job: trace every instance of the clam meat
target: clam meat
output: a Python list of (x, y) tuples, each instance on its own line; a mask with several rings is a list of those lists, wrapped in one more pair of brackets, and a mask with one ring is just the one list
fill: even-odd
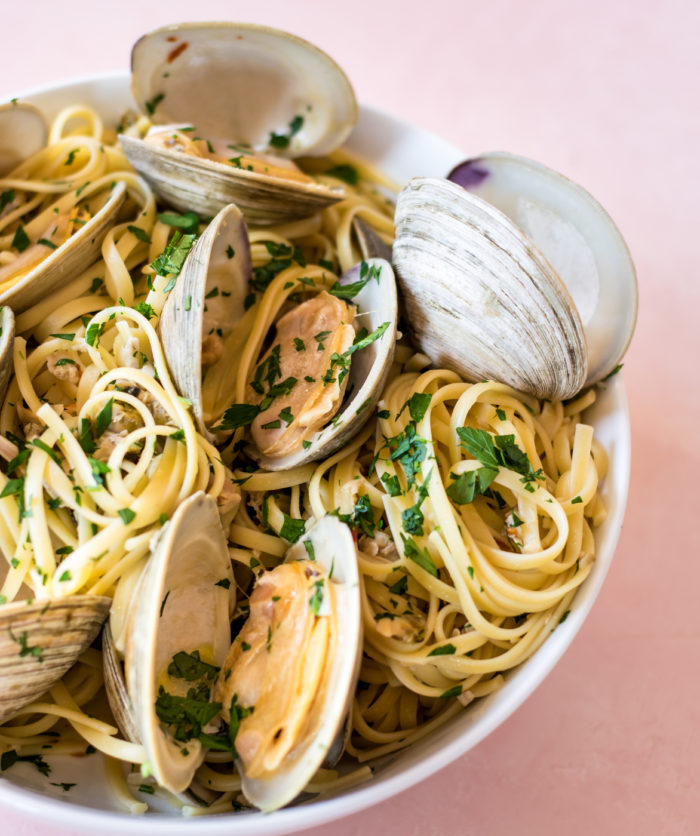
[(316, 522), (288, 552), (284, 563), (260, 576), (250, 597), (250, 616), (230, 648), (217, 682), (214, 698), (222, 704), (226, 721), (237, 726), (235, 745), (243, 791), (247, 799), (264, 811), (274, 810), (293, 800), (304, 789), (326, 757), (336, 737), (342, 734), (358, 674), (361, 651), (361, 621), (359, 584), (355, 546), (349, 527), (330, 515)]

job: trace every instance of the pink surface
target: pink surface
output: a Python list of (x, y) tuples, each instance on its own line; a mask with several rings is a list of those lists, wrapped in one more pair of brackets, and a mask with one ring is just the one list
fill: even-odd
[[(700, 92), (699, 7), (694, 1), (500, 0), (484, 3), (437, 0), (422, 5), (384, 0), (356, 0), (351, 4), (266, 0), (265, 4), (171, 0), (167, 4), (128, 0), (117, 3), (3, 3), (1, 101), (23, 89), (83, 74), (126, 68), (132, 41), (152, 27), (179, 20), (239, 18), (285, 28), (323, 46), (348, 72), (360, 99), (440, 134), (471, 154), (498, 148), (537, 158), (586, 186), (612, 214), (630, 246), (639, 273), (640, 311), (636, 334), (624, 364), (633, 429), (633, 470), (625, 527), (605, 586), (578, 638), (548, 679), (515, 715), (470, 753), (420, 785), (365, 812), (307, 833), (332, 836), (380, 832), (405, 836), (471, 832), (482, 834), (588, 833), (689, 834), (700, 831), (700, 704), (698, 697), (700, 551), (695, 533), (698, 497), (700, 395), (699, 260)], [(67, 833), (0, 808), (1, 833), (62, 836)]]

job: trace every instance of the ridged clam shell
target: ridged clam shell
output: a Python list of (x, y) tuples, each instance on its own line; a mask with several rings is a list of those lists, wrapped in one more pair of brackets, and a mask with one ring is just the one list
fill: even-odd
[(13, 349), (15, 329), (15, 324), (13, 312), (7, 305), (0, 307), (0, 403), (4, 402), (5, 395), (11, 374), (13, 370)]
[(435, 365), (453, 369), (469, 380), (495, 379), (542, 398), (568, 398), (580, 390), (587, 378), (587, 350), (582, 324), (568, 292), (544, 257), (503, 213), (449, 181), (436, 178), (414, 178), (399, 194), (395, 218), (396, 238), (393, 247), (393, 261), (412, 338), (419, 349), (429, 356)]
[(48, 127), (45, 118), (39, 109), (32, 105), (21, 102), (13, 102), (0, 106), (0, 177), (5, 175), (26, 159), (44, 147), (48, 137)]
[(113, 226), (126, 193), (126, 186), (123, 182), (117, 184), (100, 210), (65, 242), (53, 251), (25, 276), (7, 290), (0, 294), (0, 305), (10, 305), (16, 313), (20, 313), (44, 298), (49, 293), (67, 283), (97, 260), (100, 256), (102, 242), (108, 231)]
[(0, 722), (4, 722), (21, 708), (35, 700), (63, 676), (95, 638), (108, 614), (112, 599), (93, 595), (77, 595), (71, 597), (31, 603), (15, 602), (0, 607)]
[[(394, 272), (388, 262), (378, 258), (372, 258), (365, 261), (368, 266), (379, 268), (379, 281), (372, 279), (352, 300), (358, 307), (359, 323), (371, 333), (386, 322), (391, 323), (381, 337), (362, 350), (355, 353), (352, 357), (347, 389), (351, 394), (346, 403), (327, 426), (310, 439), (310, 445), (280, 458), (264, 456), (251, 447), (249, 452), (262, 468), (269, 470), (284, 470), (329, 456), (353, 438), (370, 418), (386, 382), (394, 357), (398, 317), (398, 303)], [(360, 280), (360, 265), (355, 265), (341, 279), (341, 284), (349, 284)]]
[[(125, 650), (126, 686), (138, 737), (145, 747), (154, 776), (160, 785), (175, 793), (186, 791), (204, 755), (201, 743), (195, 739), (188, 741), (186, 748), (175, 740), (158, 719), (155, 708), (159, 683), (175, 653), (208, 648), (214, 664), (221, 667), (230, 643), (229, 609), (235, 586), (225, 535), (221, 526), (215, 499), (199, 491), (181, 503), (161, 534), (139, 583), (134, 603), (130, 609)], [(220, 582), (228, 580), (228, 587)]]
[(138, 731), (129, 708), (129, 700), (122, 672), (122, 666), (112, 639), (111, 630), (108, 621), (104, 627), (102, 635), (102, 654), (105, 691), (112, 714), (122, 735), (128, 740), (134, 743), (140, 743)]
[[(102, 635), (102, 653), (105, 690), (113, 717), (121, 733), (125, 738), (133, 743), (140, 744), (140, 738), (129, 707), (129, 699), (123, 675), (122, 665), (113, 643), (110, 627), (108, 621), (104, 627)], [(193, 793), (186, 791), (177, 795), (183, 803), (194, 805), (209, 804), (217, 798), (217, 794), (194, 782), (191, 786)]]
[(270, 225), (305, 218), (343, 199), (346, 195), (342, 187), (331, 187), (314, 183), (302, 183), (252, 172), (212, 160), (195, 157), (156, 146), (137, 138), (121, 135), (120, 140), (124, 151), (131, 164), (148, 183), (161, 199), (182, 212), (193, 211), (204, 219), (211, 218), (228, 205), (235, 202), (249, 224)]
[(636, 322), (638, 299), (635, 267), (624, 239), (610, 216), (592, 195), (568, 178), (536, 161), (504, 152), (493, 152), (462, 162), (450, 173), (449, 178), (505, 213), (540, 250), (569, 290), (581, 318), (587, 342), (589, 374), (586, 383), (591, 384), (601, 380), (617, 366), (630, 343)]
[[(219, 212), (193, 247), (186, 260), (163, 309), (159, 324), (159, 333), (170, 371), (180, 394), (190, 400), (201, 431), (206, 432), (202, 417), (202, 345), (204, 308), (209, 304), (225, 308), (219, 316), (231, 329), (242, 316), (252, 269), (249, 243), (246, 227), (241, 214), (236, 206), (230, 205)], [(220, 290), (215, 300), (205, 300), (206, 294), (215, 286)], [(230, 259), (227, 253), (230, 246), (235, 254)]]

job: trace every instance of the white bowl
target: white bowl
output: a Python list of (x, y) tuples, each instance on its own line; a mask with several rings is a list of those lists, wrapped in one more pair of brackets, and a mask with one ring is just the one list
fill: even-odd
[[(134, 836), (162, 836), (195, 831), (201, 835), (271, 836), (301, 830), (335, 820), (368, 807), (410, 787), (466, 753), (512, 714), (546, 677), (578, 632), (600, 589), (612, 559), (623, 520), (630, 474), (630, 430), (627, 403), (622, 377), (618, 374), (609, 382), (586, 417), (610, 455), (610, 470), (601, 489), (610, 513), (596, 533), (597, 555), (593, 570), (576, 595), (568, 619), (558, 627), (529, 661), (507, 674), (503, 688), (473, 704), (444, 726), (406, 751), (384, 758), (369, 781), (334, 797), (310, 802), (270, 814), (246, 813), (232, 814), (184, 819), (165, 810), (136, 819), (122, 811), (109, 791), (100, 756), (47, 758), (52, 766), (51, 779), (43, 777), (30, 764), (18, 763), (0, 777), (0, 804), (22, 812), (27, 816), (80, 833), (122, 834), (127, 831)], [(467, 155), (436, 136), (371, 108), (361, 107), (360, 119), (348, 145), (400, 183), (417, 174), (442, 176)], [(116, 123), (126, 109), (133, 106), (127, 73), (65, 83), (26, 94), (20, 98), (36, 103), (51, 117), (62, 107), (79, 102), (97, 108), (107, 123)], [(68, 794), (48, 781), (77, 783)]]

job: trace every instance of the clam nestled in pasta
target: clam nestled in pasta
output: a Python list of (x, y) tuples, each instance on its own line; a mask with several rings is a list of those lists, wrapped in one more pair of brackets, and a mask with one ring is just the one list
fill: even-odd
[[(371, 777), (369, 763), (421, 739), (502, 683), (504, 673), (528, 659), (564, 618), (595, 560), (594, 528), (606, 514), (597, 488), (607, 469), (606, 454), (580, 416), (596, 400), (593, 388), (566, 402), (537, 399), (495, 381), (465, 382), (454, 370), (434, 368), (397, 330), (398, 310), (392, 265), (362, 250), (352, 228), (358, 218), (388, 245), (393, 236), (391, 182), (342, 148), (297, 161), (306, 179), (336, 193), (333, 201), (300, 216), (259, 220), (229, 204), (205, 222), (198, 207), (157, 203), (149, 187), (132, 172), (116, 136), (90, 109), (72, 107), (53, 120), (48, 145), (0, 180), (0, 245), (6, 270), (19, 259), (18, 230), (34, 223), (56, 246), (42, 262), (62, 255), (59, 238), (100, 214), (81, 198), (114, 182), (105, 206), (114, 205), (98, 256), (70, 269), (50, 291), (28, 271), (29, 301), (16, 306), (16, 337), (5, 336), (9, 383), (0, 414), (0, 486), (1, 616), (12, 639), (0, 647), (0, 749), (21, 756), (85, 753), (86, 743), (103, 753), (114, 792), (127, 809), (144, 813), (150, 795), (161, 795), (190, 814), (255, 807), (271, 811), (306, 793), (333, 791)], [(113, 717), (103, 690), (102, 658), (87, 638), (60, 646), (76, 663), (12, 704), (4, 671), (53, 652), (15, 613), (31, 598), (53, 617), (57, 603), (93, 601), (92, 635), (110, 606), (104, 670)], [(122, 126), (123, 148), (148, 146), (149, 120), (144, 115)], [(189, 585), (218, 612), (216, 630), (186, 605)], [(184, 156), (181, 145), (207, 143), (179, 130), (166, 135), (167, 152)], [(196, 505), (208, 521), (201, 530), (189, 514)], [(262, 133), (281, 137), (284, 123)], [(61, 216), (49, 230), (45, 213)]]

